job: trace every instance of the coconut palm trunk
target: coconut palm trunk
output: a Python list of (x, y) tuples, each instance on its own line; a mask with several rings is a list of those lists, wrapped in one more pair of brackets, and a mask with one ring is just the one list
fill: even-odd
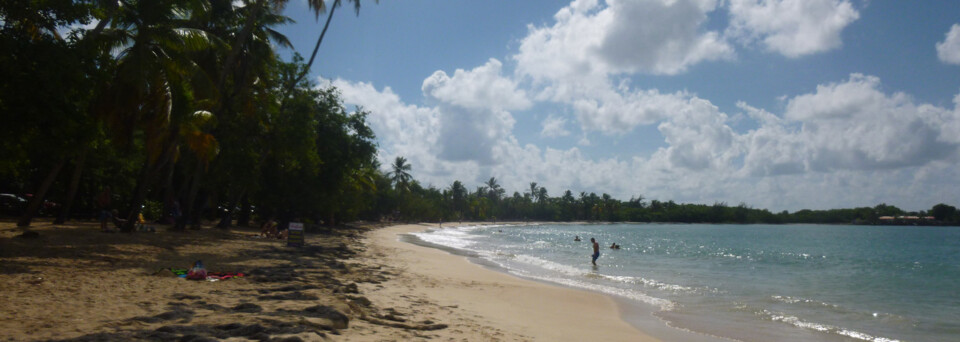
[(52, 223), (59, 225), (64, 224), (66, 220), (70, 217), (70, 213), (74, 202), (81, 178), (86, 159), (90, 148), (88, 147), (83, 150), (75, 162), (74, 171), (69, 186), (68, 193), (62, 208), (58, 214), (56, 220)]
[(41, 205), (42, 205), (47, 192), (52, 184), (56, 179), (60, 172), (60, 171), (67, 161), (67, 157), (61, 157), (54, 165), (31, 200), (26, 210), (18, 221), (17, 226), (22, 227), (29, 227), (33, 218), (38, 212)]

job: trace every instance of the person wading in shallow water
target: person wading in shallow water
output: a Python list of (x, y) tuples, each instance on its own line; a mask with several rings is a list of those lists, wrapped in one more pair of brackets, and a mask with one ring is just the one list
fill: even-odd
[(589, 239), (592, 243), (593, 250), (594, 252), (592, 255), (592, 263), (595, 267), (596, 265), (596, 261), (600, 254), (599, 249), (599, 243), (593, 238)]

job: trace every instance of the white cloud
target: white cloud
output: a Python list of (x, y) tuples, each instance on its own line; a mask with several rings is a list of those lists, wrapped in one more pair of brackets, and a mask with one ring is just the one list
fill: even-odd
[(848, 0), (731, 0), (729, 5), (730, 23), (727, 34), (747, 42), (758, 40), (769, 50), (793, 58), (827, 51), (840, 47), (842, 43), (841, 34), (843, 29), (859, 18), (859, 13)]
[(728, 117), (707, 100), (692, 98), (681, 108), (665, 122), (659, 125), (659, 129), (669, 146), (656, 152), (654, 158), (661, 157), (669, 161), (671, 166), (692, 170), (730, 171), (731, 163), (735, 157), (739, 155), (739, 151), (736, 134), (726, 123)]
[(521, 40), (519, 51), (513, 58), (517, 65), (515, 71), (517, 76), (531, 79), (536, 93), (536, 100), (558, 102), (571, 106), (584, 132), (596, 131), (605, 134), (626, 134), (639, 125), (653, 125), (688, 106), (689, 95), (684, 93), (662, 94), (657, 90), (633, 90), (625, 83), (613, 85), (613, 76), (643, 73), (672, 75), (686, 71), (689, 67), (705, 61), (734, 58), (733, 47), (719, 39), (719, 33), (704, 30), (708, 13), (717, 9), (717, 0), (654, 0), (632, 1), (610, 0), (605, 2), (577, 0), (555, 13), (553, 25), (540, 27), (530, 26), (528, 35)]
[(437, 152), (430, 149), (437, 144), (439, 134), (440, 112), (435, 108), (420, 107), (406, 104), (388, 86), (381, 91), (376, 90), (373, 84), (336, 79), (332, 81), (320, 80), (321, 86), (331, 84), (339, 89), (345, 103), (361, 105), (366, 110), (371, 113), (368, 117), (368, 122), (377, 134), (381, 149), (381, 161), (385, 166), (390, 164), (394, 156), (404, 156), (410, 159), (416, 156), (420, 160)]
[(619, 90), (596, 88), (594, 94), (575, 100), (571, 104), (582, 126), (585, 131), (597, 131), (607, 134), (624, 134), (632, 130), (639, 125), (648, 125), (655, 124), (687, 109), (691, 105), (690, 100), (691, 96), (685, 93), (661, 94), (658, 90), (637, 91), (630, 93), (621, 93), (626, 90)]
[(632, 1), (608, 0), (605, 7), (596, 1), (575, 1), (556, 13), (554, 25), (542, 27), (529, 26), (529, 33), (521, 42), (519, 52), (515, 57), (518, 74), (531, 77), (536, 81), (553, 80), (575, 81), (587, 87), (598, 81), (605, 81), (607, 75), (636, 72), (671, 75), (686, 71), (690, 66), (706, 61), (733, 58), (733, 47), (720, 40), (718, 32), (708, 32), (703, 29), (708, 13), (716, 8), (716, 1), (676, 0), (654, 0)]
[(569, 136), (570, 132), (565, 128), (568, 121), (564, 118), (556, 117), (551, 115), (542, 121), (542, 129), (540, 135), (543, 137), (562, 137)]
[(900, 167), (923, 164), (943, 157), (955, 151), (957, 146), (947, 141), (953, 133), (942, 131), (946, 110), (927, 105), (917, 105), (910, 96), (902, 93), (886, 94), (880, 91), (880, 80), (876, 77), (853, 74), (847, 82), (817, 86), (816, 93), (796, 96), (787, 103), (785, 118), (803, 122), (802, 136), (810, 149), (810, 167), (816, 170), (826, 170), (838, 168), (853, 169), (868, 169)]
[(958, 105), (952, 110), (915, 102), (913, 98), (903, 93), (886, 94), (882, 92), (880, 78), (853, 73), (847, 81), (817, 86), (816, 92), (792, 97), (787, 103), (783, 119), (741, 103), (740, 107), (761, 123), (760, 128), (744, 134), (745, 147), (744, 172), (751, 175), (775, 175), (817, 172), (890, 170), (924, 166), (936, 161), (956, 157), (960, 140), (955, 133), (960, 126), (960, 98), (956, 99)]
[[(406, 156), (414, 167), (414, 176), (424, 184), (445, 187), (459, 179), (471, 188), (494, 175), (509, 192), (524, 190), (532, 180), (548, 188), (552, 196), (559, 196), (565, 190), (607, 193), (622, 199), (641, 194), (646, 198), (691, 203), (726, 202), (776, 210), (819, 209), (874, 205), (900, 198), (898, 205), (923, 210), (937, 203), (955, 203), (958, 199), (950, 183), (960, 175), (958, 147), (960, 140), (960, 94), (953, 109), (921, 104), (903, 93), (885, 94), (877, 77), (854, 74), (845, 81), (821, 85), (812, 92), (787, 98), (785, 111), (779, 115), (741, 103), (737, 106), (760, 127), (740, 134), (729, 127), (729, 116), (705, 99), (683, 94), (672, 94), (673, 114), (658, 117), (659, 128), (667, 145), (647, 158), (638, 155), (627, 161), (617, 158), (593, 158), (576, 148), (561, 150), (518, 144), (513, 128), (498, 119), (474, 121), (468, 125), (489, 125), (485, 130), (501, 130), (496, 141), (489, 144), (489, 161), (479, 158), (454, 160), (443, 155), (445, 117), (454, 118), (457, 112), (491, 116), (494, 111), (464, 112), (463, 108), (443, 103), (428, 107), (405, 104), (388, 88), (377, 90), (369, 84), (336, 80), (346, 103), (361, 104), (371, 112), (369, 119), (381, 142), (381, 160), (386, 166), (396, 155)], [(550, 116), (544, 123), (565, 121)], [(453, 107), (453, 115), (445, 106)]]
[(954, 24), (946, 35), (944, 41), (937, 43), (936, 47), (939, 59), (944, 63), (960, 65), (960, 24)]
[(485, 64), (468, 71), (457, 69), (452, 77), (441, 71), (437, 71), (423, 82), (422, 91), (430, 103), (435, 103), (439, 116), (439, 129), (438, 146), (441, 158), (453, 161), (476, 161), (483, 165), (491, 164), (496, 162), (498, 146), (510, 136), (515, 121), (509, 110), (521, 110), (532, 106), (523, 90), (518, 90), (515, 82), (501, 75), (502, 64), (497, 59), (491, 59)]
[(609, 64), (609, 68), (615, 72), (645, 72), (670, 75), (684, 72), (688, 67), (704, 61), (730, 58), (734, 55), (733, 48), (720, 39), (717, 32), (700, 32), (707, 19), (707, 13), (713, 11), (716, 6), (715, 1), (668, 1), (652, 0), (644, 1), (622, 0), (608, 0), (609, 6), (605, 11), (612, 16), (599, 46), (599, 57)]
[(521, 110), (532, 106), (524, 91), (517, 89), (517, 84), (512, 80), (501, 75), (502, 63), (495, 59), (489, 59), (487, 63), (472, 70), (468, 71), (457, 69), (452, 77), (439, 70), (423, 81), (422, 90), (425, 95), (439, 102), (468, 109), (495, 110)]

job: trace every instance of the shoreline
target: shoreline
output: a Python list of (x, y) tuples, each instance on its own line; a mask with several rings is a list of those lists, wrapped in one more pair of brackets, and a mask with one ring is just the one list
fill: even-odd
[[(727, 342), (736, 340), (693, 331), (671, 326), (666, 322), (655, 316), (657, 309), (649, 304), (639, 303), (631, 299), (547, 281), (513, 274), (506, 269), (485, 260), (476, 255), (454, 248), (423, 241), (410, 234), (427, 230), (441, 228), (433, 224), (422, 223), (413, 225), (417, 229), (404, 227), (401, 231), (391, 233), (399, 243), (410, 245), (429, 250), (439, 251), (456, 258), (468, 264), (493, 273), (524, 281), (576, 292), (584, 292), (604, 297), (610, 300), (615, 304), (616, 318), (626, 323), (641, 333), (643, 337), (655, 341), (710, 342)], [(495, 225), (519, 226), (545, 224), (555, 224), (539, 222), (500, 222)], [(466, 222), (461, 224), (451, 224), (443, 228), (453, 228), (461, 226), (492, 225), (488, 222)], [(395, 229), (400, 230), (399, 226), (389, 226), (378, 230)]]
[[(389, 266), (404, 270), (394, 281), (426, 284), (422, 287), (408, 286), (408, 290), (433, 302), (478, 319), (501, 334), (497, 339), (516, 340), (576, 340), (591, 339), (643, 341), (661, 341), (624, 320), (622, 303), (613, 298), (600, 293), (540, 282), (497, 271), (469, 261), (467, 256), (453, 254), (445, 250), (418, 245), (400, 240), (400, 235), (439, 227), (435, 224), (410, 224), (385, 227), (368, 232), (364, 242), (376, 260), (379, 254)], [(381, 287), (362, 291), (374, 302), (387, 301), (398, 294)], [(468, 225), (450, 223), (448, 227)]]

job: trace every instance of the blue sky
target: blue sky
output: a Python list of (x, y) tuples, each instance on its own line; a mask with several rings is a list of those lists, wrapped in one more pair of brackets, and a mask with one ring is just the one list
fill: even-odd
[[(473, 188), (495, 176), (511, 195), (537, 181), (556, 197), (565, 191), (607, 193), (624, 200), (633, 196), (689, 203), (725, 202), (775, 210), (846, 208), (887, 203), (911, 210), (925, 210), (940, 202), (960, 206), (960, 192), (956, 191), (960, 162), (960, 1), (760, 0), (395, 1), (362, 1), (359, 17), (346, 7), (338, 10), (311, 73), (319, 84), (338, 86), (346, 103), (365, 107), (381, 148), (379, 159), (386, 166), (397, 156), (405, 156), (413, 165), (413, 175), (424, 184), (446, 189), (456, 179)], [(298, 23), (281, 28), (301, 54), (309, 53), (322, 26), (302, 2), (291, 2), (285, 12)]]

